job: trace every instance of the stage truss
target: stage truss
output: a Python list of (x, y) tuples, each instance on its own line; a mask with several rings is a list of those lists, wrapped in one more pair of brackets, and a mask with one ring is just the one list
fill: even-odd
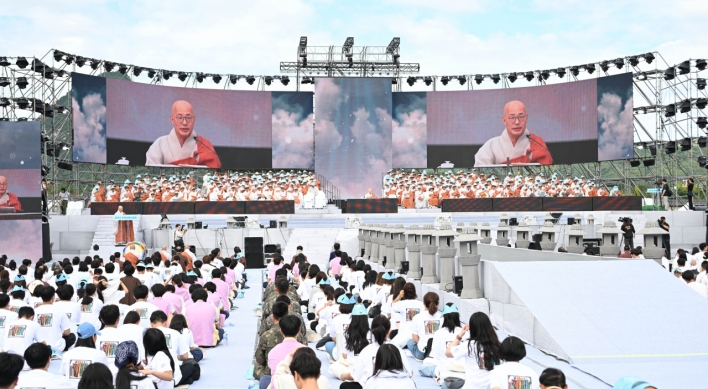
[[(708, 172), (705, 167), (706, 149), (706, 102), (705, 77), (700, 73), (707, 67), (704, 59), (690, 59), (677, 64), (670, 64), (657, 52), (547, 70), (531, 70), (511, 73), (434, 76), (418, 76), (420, 64), (400, 62), (400, 39), (394, 38), (388, 46), (354, 46), (354, 38), (348, 38), (342, 46), (308, 46), (306, 37), (301, 37), (295, 61), (280, 63), (280, 72), (296, 74), (293, 81), (286, 75), (265, 75), (221, 74), (165, 70), (83, 57), (53, 49), (41, 57), (0, 57), (0, 120), (39, 120), (42, 128), (43, 175), (50, 183), (48, 191), (50, 211), (58, 211), (57, 192), (65, 186), (72, 195), (88, 200), (92, 187), (98, 180), (122, 182), (139, 174), (161, 175), (186, 175), (192, 170), (92, 164), (72, 162), (71, 72), (163, 85), (238, 89), (283, 90), (292, 81), (296, 83), (296, 90), (310, 87), (316, 77), (391, 77), (393, 91), (407, 91), (509, 88), (567, 82), (631, 72), (634, 80), (634, 159), (592, 163), (525, 168), (525, 171), (581, 176), (610, 187), (618, 184), (623, 193), (651, 197), (645, 190), (658, 187), (662, 178), (666, 178), (679, 196), (676, 201), (680, 206), (685, 200), (685, 179), (693, 177), (696, 184), (694, 191), (697, 199), (706, 199)], [(327, 182), (328, 197), (338, 199), (338, 189)], [(506, 174), (506, 169), (496, 169), (495, 174)], [(197, 180), (201, 181), (202, 172), (196, 172)]]

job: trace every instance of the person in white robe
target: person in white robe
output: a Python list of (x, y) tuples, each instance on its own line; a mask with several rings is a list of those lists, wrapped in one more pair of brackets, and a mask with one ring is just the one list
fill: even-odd
[(323, 190), (318, 190), (316, 195), (315, 196), (315, 208), (322, 209), (326, 207), (327, 203), (327, 199), (325, 194)]

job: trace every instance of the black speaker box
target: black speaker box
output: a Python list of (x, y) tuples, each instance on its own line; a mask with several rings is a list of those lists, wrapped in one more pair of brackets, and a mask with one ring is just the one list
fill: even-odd
[(576, 224), (576, 221), (574, 217), (568, 217), (567, 220), (567, 225), (572, 225)]
[(264, 247), (264, 252), (268, 254), (275, 254), (278, 247), (278, 245), (274, 244), (266, 244)]
[(453, 279), (453, 292), (459, 296), (460, 295), (463, 288), (463, 277), (461, 276), (454, 276)]
[(269, 223), (269, 228), (277, 228), (277, 220), (270, 220)]
[(48, 263), (52, 258), (51, 249), (50, 236), (50, 227), (49, 223), (42, 223), (42, 258)]
[(246, 269), (258, 269), (265, 268), (264, 259), (264, 253), (245, 253), (246, 261)]
[(244, 240), (244, 248), (245, 254), (252, 253), (264, 253), (263, 246), (263, 237), (246, 237)]
[(401, 264), (401, 268), (399, 272), (399, 273), (403, 274), (407, 274), (407, 273), (409, 270), (409, 261), (402, 261)]

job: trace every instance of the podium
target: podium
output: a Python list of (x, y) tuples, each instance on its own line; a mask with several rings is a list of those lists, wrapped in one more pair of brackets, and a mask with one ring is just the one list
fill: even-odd
[(138, 220), (138, 215), (114, 215), (113, 219), (117, 224), (115, 232), (115, 241), (116, 245), (120, 244), (124, 244), (129, 242), (133, 242), (135, 239), (133, 224), (133, 222)]

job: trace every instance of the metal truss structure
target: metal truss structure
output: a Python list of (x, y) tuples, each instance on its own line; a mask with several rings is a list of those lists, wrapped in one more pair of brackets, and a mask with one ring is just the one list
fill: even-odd
[[(402, 91), (404, 82), (413, 90), (423, 90), (512, 88), (574, 81), (621, 73), (632, 73), (634, 80), (634, 99), (633, 122), (635, 158), (626, 160), (523, 168), (529, 171), (542, 171), (547, 175), (557, 172), (564, 175), (583, 176), (608, 186), (618, 185), (624, 193), (648, 197), (645, 189), (655, 187), (665, 177), (678, 194), (686, 193), (683, 183), (687, 177), (694, 177), (696, 197), (705, 199), (708, 192), (706, 162), (706, 108), (707, 102), (706, 81), (702, 74), (706, 67), (705, 59), (690, 59), (677, 64), (668, 64), (658, 52), (648, 53), (586, 64), (565, 66), (553, 69), (504, 73), (437, 76), (417, 76), (419, 63), (400, 63), (400, 39), (394, 38), (388, 46), (354, 46), (354, 38), (347, 38), (343, 46), (307, 46), (307, 37), (302, 37), (297, 48), (297, 61), (281, 63), (281, 72), (296, 73), (295, 81), (298, 86), (313, 83), (315, 77), (389, 77), (393, 79), (393, 91)], [(0, 120), (39, 120), (42, 128), (42, 176), (49, 180), (49, 206), (53, 206), (59, 188), (66, 187), (74, 195), (87, 199), (96, 181), (133, 179), (137, 174), (187, 174), (190, 170), (92, 164), (72, 162), (71, 72), (137, 81), (160, 85), (180, 85), (184, 87), (205, 87), (210, 79), (216, 88), (231, 89), (246, 84), (259, 90), (277, 90), (278, 83), (286, 87), (291, 80), (287, 75), (264, 76), (177, 71), (132, 65), (85, 57), (53, 49), (41, 57), (0, 57)], [(496, 174), (506, 174), (505, 169), (497, 169)], [(333, 187), (330, 191), (336, 197), (337, 189)]]

